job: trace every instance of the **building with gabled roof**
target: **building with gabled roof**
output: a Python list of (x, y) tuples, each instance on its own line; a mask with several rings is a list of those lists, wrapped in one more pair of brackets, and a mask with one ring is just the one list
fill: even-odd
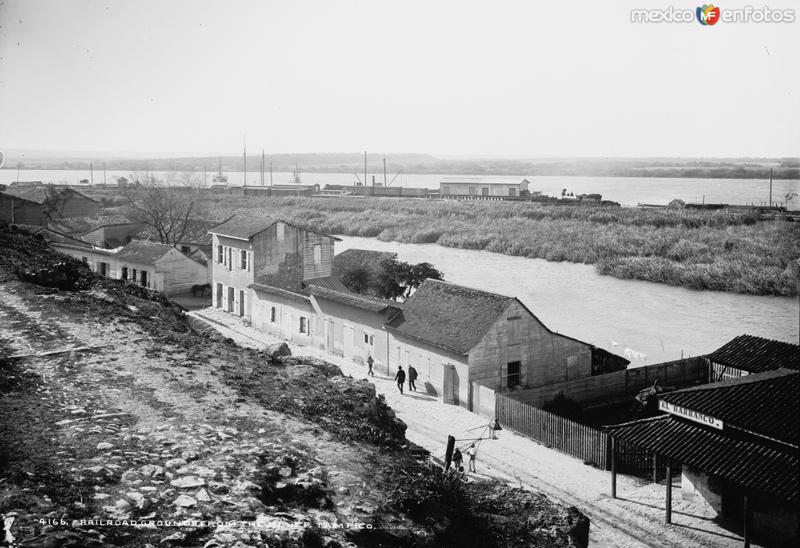
[(56, 244), (52, 246), (61, 252), (78, 258), (89, 264), (93, 271), (113, 279), (121, 279), (140, 286), (158, 291), (168, 295), (187, 293), (196, 285), (202, 286), (208, 283), (207, 266), (183, 253), (171, 245), (139, 240), (135, 240), (116, 250), (107, 250), (94, 246), (88, 250), (65, 244)]
[(142, 224), (133, 222), (123, 215), (117, 214), (101, 215), (90, 217), (74, 217), (62, 218), (48, 223), (53, 229), (66, 233), (100, 247), (111, 249), (120, 247), (131, 241), (133, 235), (141, 229)]
[(0, 218), (10, 224), (22, 224), (42, 226), (46, 225), (48, 221), (69, 217), (93, 216), (98, 213), (100, 206), (98, 202), (70, 188), (64, 187), (39, 186), (16, 188), (11, 186), (4, 191), (0, 193)]
[(705, 356), (708, 366), (711, 381), (730, 379), (781, 368), (800, 370), (800, 345), (749, 335), (740, 335), (713, 352)]
[(507, 180), (503, 180), (480, 177), (445, 177), (440, 182), (439, 193), (442, 198), (470, 199), (475, 200), (503, 200), (529, 196), (529, 182), (526, 178), (516, 182)]
[[(659, 408), (665, 415), (608, 427), (607, 431), (616, 444), (622, 442), (667, 463), (667, 522), (671, 521), (671, 472), (680, 466), (682, 497), (694, 504), (708, 517), (715, 518), (723, 515), (744, 524), (746, 546), (753, 538), (765, 540), (771, 545), (795, 545), (800, 538), (797, 506), (800, 501), (799, 449), (800, 433), (800, 373), (794, 370), (778, 369), (659, 395)], [(613, 471), (612, 487), (617, 483)]]
[[(549, 330), (519, 299), (429, 278), (423, 282), (412, 296), (402, 305), (402, 311), (386, 324), (386, 329), (391, 335), (391, 343), (400, 362), (419, 365), (420, 376), (441, 392), (446, 401), (468, 405), (476, 398), (471, 397), (472, 384), (476, 383), (496, 391), (505, 391), (521, 387), (537, 387), (590, 376), (605, 371), (597, 370), (597, 364), (607, 362), (607, 353), (600, 353), (593, 345)], [(623, 370), (628, 361), (618, 358)]]

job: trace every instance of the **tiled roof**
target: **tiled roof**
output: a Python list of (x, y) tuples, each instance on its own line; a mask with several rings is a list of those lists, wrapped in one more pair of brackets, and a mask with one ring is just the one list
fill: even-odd
[(459, 354), (465, 354), (480, 341), (505, 308), (514, 298), (486, 292), (441, 281), (428, 279), (422, 283), (415, 293), (403, 305), (403, 312), (387, 324), (387, 329), (395, 332)]
[(214, 226), (208, 230), (209, 233), (246, 240), (255, 235), (267, 229), (277, 222), (280, 221), (289, 226), (305, 231), (314, 233), (340, 241), (339, 238), (303, 227), (276, 217), (254, 217), (246, 215), (234, 215), (227, 220)]
[(31, 225), (26, 225), (18, 224), (15, 226), (22, 228), (35, 235), (37, 234), (42, 236), (46, 240), (52, 243), (67, 244), (72, 246), (90, 249), (94, 246), (90, 243), (60, 232), (50, 227), (46, 227)]
[(175, 249), (171, 245), (154, 242), (138, 240), (134, 240), (127, 244), (115, 254), (115, 257), (121, 261), (139, 264), (152, 265), (159, 259), (172, 249)]
[(208, 229), (209, 233), (242, 239), (247, 239), (269, 228), (280, 219), (272, 217), (254, 217), (243, 215), (236, 215)]
[(778, 370), (763, 373), (753, 374), (737, 379), (709, 384), (676, 391), (661, 395), (660, 399), (675, 405), (696, 411), (722, 420), (725, 426), (734, 426), (761, 435), (796, 445), (800, 442), (800, 373), (788, 370)]
[(713, 362), (753, 373), (783, 368), (792, 369), (800, 369), (800, 346), (794, 344), (748, 335), (740, 335), (706, 357)]
[(322, 288), (350, 293), (350, 292), (342, 283), (339, 279), (333, 276), (327, 276), (304, 281), (304, 283), (310, 287), (313, 286), (318, 288)]
[(336, 290), (321, 286), (313, 285), (309, 285), (307, 291), (312, 295), (344, 304), (373, 312), (382, 312), (390, 308), (395, 308), (400, 309), (401, 305), (393, 301), (385, 300), (373, 297), (352, 293), (345, 289), (344, 291)]
[(104, 226), (133, 224), (125, 215), (116, 214), (112, 215), (89, 217), (78, 217), (60, 218), (57, 222), (52, 223), (56, 229), (60, 228), (65, 232), (71, 234), (83, 234)]
[[(10, 187), (5, 192), (16, 197), (36, 203), (40, 204), (44, 204), (49, 197), (48, 186), (36, 186), (34, 187), (26, 187), (18, 188)], [(94, 202), (94, 200), (72, 189), (65, 187), (55, 187), (60, 192), (67, 192), (77, 195)]]
[(648, 419), (607, 427), (607, 431), (614, 438), (712, 474), (717, 475), (744, 486), (783, 498), (791, 502), (798, 501), (798, 457), (796, 453), (780, 450), (750, 441), (729, 437), (725, 433), (670, 416)]
[[(209, 230), (219, 224), (219, 222), (194, 219), (190, 219), (187, 223), (186, 230), (183, 237), (178, 244), (184, 244), (203, 245), (210, 246), (212, 243), (212, 237)], [(158, 235), (153, 227), (147, 226), (136, 236), (138, 239), (158, 241)]]
[(361, 249), (348, 249), (334, 256), (334, 262), (333, 266), (335, 275), (340, 275), (347, 270), (353, 267), (359, 266), (364, 267), (372, 271), (378, 270), (382, 262), (387, 260), (396, 259), (397, 253), (376, 251)]

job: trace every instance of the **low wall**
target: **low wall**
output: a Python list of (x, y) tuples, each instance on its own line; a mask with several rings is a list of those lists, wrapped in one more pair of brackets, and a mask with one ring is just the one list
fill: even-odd
[(653, 385), (656, 380), (663, 386), (707, 380), (707, 368), (704, 360), (700, 357), (695, 357), (615, 372), (554, 384), (532, 389), (511, 392), (504, 395), (514, 399), (538, 407), (551, 400), (561, 393), (579, 403), (589, 403), (612, 399), (634, 394), (643, 389)]

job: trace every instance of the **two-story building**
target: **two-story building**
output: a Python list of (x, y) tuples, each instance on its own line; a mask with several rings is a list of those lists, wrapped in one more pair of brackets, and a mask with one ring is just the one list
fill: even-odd
[[(302, 296), (302, 292), (310, 280), (331, 277), (334, 237), (302, 229), (277, 218), (259, 218), (239, 215), (231, 218), (209, 230), (212, 236), (212, 252), (213, 302), (215, 306), (253, 321), (253, 302), (257, 295), (273, 291), (291, 301), (294, 297), (286, 297), (285, 293)], [(299, 326), (309, 320), (299, 313), (290, 315)], [(307, 307), (298, 304), (304, 313)], [(257, 307), (256, 312), (263, 313), (261, 309)]]

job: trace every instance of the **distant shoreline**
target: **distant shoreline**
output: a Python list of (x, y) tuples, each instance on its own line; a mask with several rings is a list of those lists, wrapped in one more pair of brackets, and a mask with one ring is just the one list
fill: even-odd
[[(674, 168), (652, 167), (603, 172), (556, 172), (544, 171), (510, 172), (490, 172), (462, 170), (426, 169), (401, 169), (402, 173), (408, 175), (428, 175), (513, 178), (518, 177), (578, 177), (603, 178), (677, 179), (693, 179), (768, 180), (770, 176), (770, 168)], [(148, 166), (137, 165), (121, 167), (117, 166), (106, 167), (106, 171), (145, 172), (178, 172), (197, 171), (201, 169), (176, 166)], [(73, 166), (68, 167), (58, 166), (22, 166), (19, 171), (69, 171), (84, 172), (88, 171), (88, 166)], [(800, 180), (800, 168), (773, 168), (772, 180)], [(351, 174), (359, 171), (355, 168), (341, 169), (306, 167), (299, 170), (303, 173), (316, 174)], [(295, 166), (274, 166), (272, 170), (276, 173), (292, 173)], [(226, 173), (242, 173), (243, 169), (222, 169)], [(13, 166), (4, 166), (0, 170), (7, 171), (18, 170)], [(103, 170), (102, 166), (95, 166), (94, 171), (100, 174)], [(258, 173), (260, 169), (248, 169), (248, 173)], [(208, 167), (208, 173), (216, 172), (216, 168)], [(371, 172), (376, 172), (373, 165)]]

